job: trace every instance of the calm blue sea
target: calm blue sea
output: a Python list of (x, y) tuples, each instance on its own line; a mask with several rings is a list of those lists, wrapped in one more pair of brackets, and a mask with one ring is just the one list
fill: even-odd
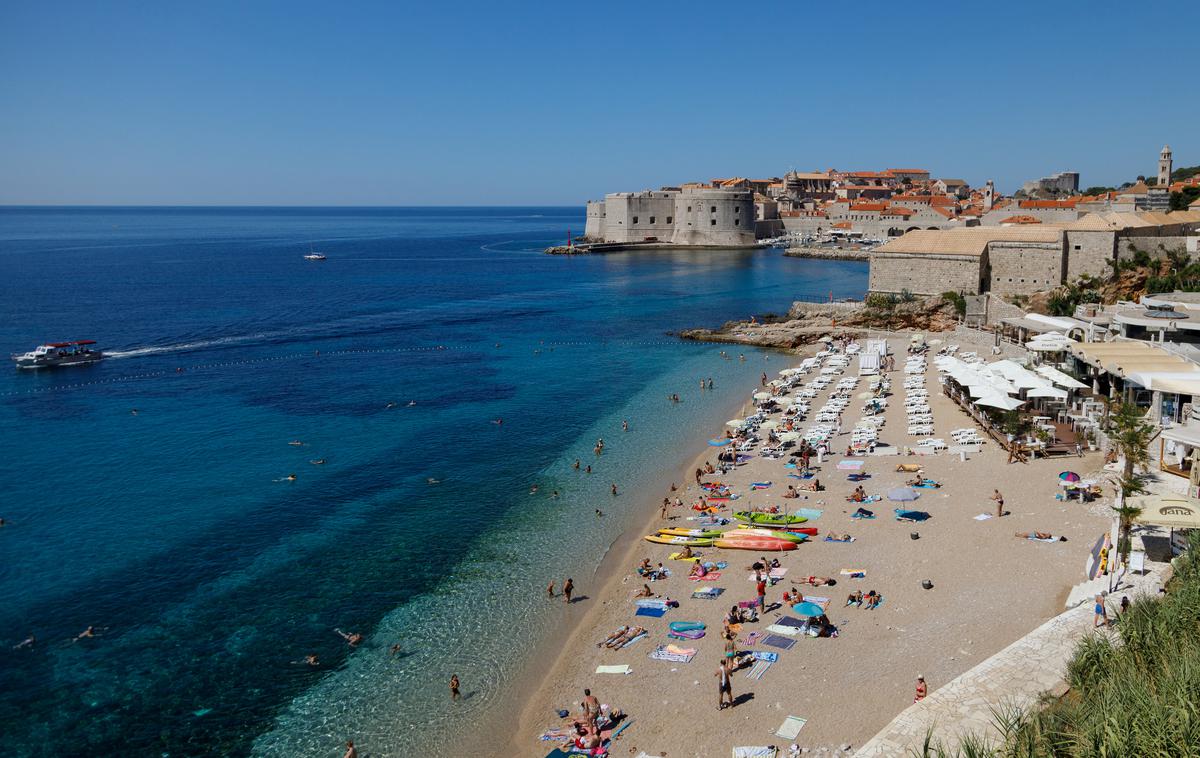
[[(718, 346), (680, 342), (667, 332), (787, 308), (793, 298), (862, 295), (866, 264), (782, 258), (778, 251), (645, 252), (569, 258), (542, 255), (540, 249), (584, 228), (579, 208), (293, 209), (0, 208), (0, 350), (11, 354), (50, 340), (95, 338), (113, 357), (93, 367), (27, 373), (0, 366), (0, 585), (0, 746), (4, 755), (338, 755), (342, 740), (353, 737), (373, 756), (420, 754), (420, 747), (463, 729), (508, 693), (502, 687), (563, 614), (541, 594), (547, 581), (573, 575), (581, 591), (617, 533), (638, 519), (639, 491), (693, 454), (770, 361), (749, 350), (746, 362), (721, 360)], [(445, 708), (446, 679), (458, 672), (467, 698), (458, 708)], [(365, 635), (353, 651), (333, 630)], [(329, 257), (321, 264), (302, 260), (311, 246)], [(594, 467), (590, 476), (570, 468), (577, 457)], [(714, 392), (699, 392), (701, 377), (715, 379)], [(591, 452), (598, 436), (607, 442), (603, 457)], [(98, 636), (72, 642), (90, 624)], [(11, 649), (32, 633), (35, 645)]]

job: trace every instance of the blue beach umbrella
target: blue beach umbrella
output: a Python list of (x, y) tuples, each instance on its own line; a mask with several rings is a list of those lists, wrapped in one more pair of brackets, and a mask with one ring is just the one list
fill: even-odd
[(919, 494), (914, 489), (907, 487), (903, 487), (890, 490), (887, 494), (888, 499), (893, 501), (902, 502), (913, 501), (919, 498)]
[(730, 444), (731, 440), (727, 438), (722, 439), (710, 439), (707, 443), (711, 446), (722, 446)]
[(793, 606), (792, 609), (797, 615), (804, 617), (815, 617), (823, 615), (824, 612), (821, 607), (813, 603), (805, 601)]

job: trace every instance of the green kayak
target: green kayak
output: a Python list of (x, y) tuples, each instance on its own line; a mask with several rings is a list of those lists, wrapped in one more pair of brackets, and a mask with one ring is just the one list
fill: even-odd
[(744, 511), (738, 511), (733, 514), (737, 520), (747, 524), (759, 526), (788, 526), (806, 522), (807, 518), (802, 516)]

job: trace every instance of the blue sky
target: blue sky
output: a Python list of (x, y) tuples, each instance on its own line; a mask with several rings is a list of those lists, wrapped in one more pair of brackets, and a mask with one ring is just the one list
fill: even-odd
[(788, 169), (919, 167), (976, 184), (993, 177), (1004, 192), (1051, 171), (1078, 170), (1084, 185), (1115, 183), (1155, 170), (1158, 150), (1169, 141), (1179, 166), (1200, 164), (1200, 72), (1194, 50), (1200, 23), (1200, 2), (1116, 3), (770, 3), (704, 2), (420, 3), (194, 2), (24, 3), (0, 2), (0, 203), (223, 204), (576, 204), (606, 193), (720, 176), (777, 176)]

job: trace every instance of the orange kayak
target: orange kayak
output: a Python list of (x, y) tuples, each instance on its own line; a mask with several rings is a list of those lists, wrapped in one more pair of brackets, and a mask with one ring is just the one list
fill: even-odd
[(737, 549), (763, 551), (783, 551), (796, 549), (797, 543), (783, 539), (771, 537), (759, 536), (751, 534), (743, 537), (730, 537), (737, 532), (728, 532), (722, 539), (718, 539), (713, 542), (715, 547), (727, 549)]

